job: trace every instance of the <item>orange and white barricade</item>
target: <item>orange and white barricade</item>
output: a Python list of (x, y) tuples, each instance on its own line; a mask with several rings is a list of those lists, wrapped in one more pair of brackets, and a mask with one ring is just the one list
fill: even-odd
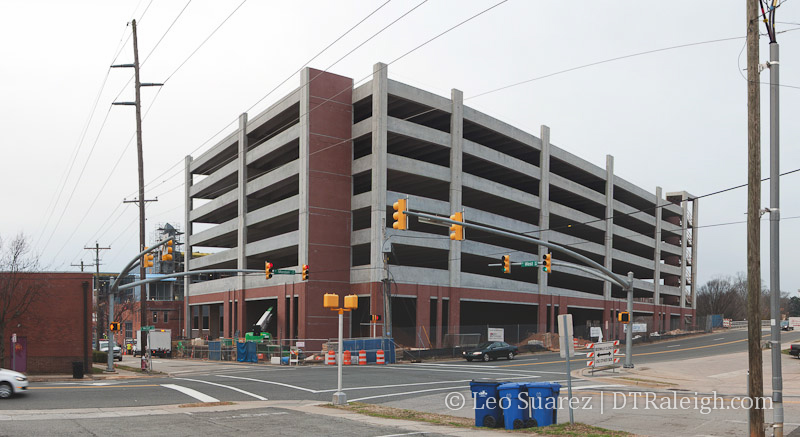
[(359, 357), (358, 364), (361, 365), (366, 365), (367, 363), (366, 351), (364, 350), (360, 350), (359, 353)]
[(343, 352), (343, 365), (350, 365), (352, 364), (351, 357), (351, 352), (348, 350), (347, 350)]
[(334, 365), (336, 364), (335, 353), (333, 350), (329, 350), (327, 355), (326, 356), (326, 365)]
[(376, 364), (383, 365), (381, 364), (385, 364), (385, 354), (383, 350), (378, 350), (376, 354)]

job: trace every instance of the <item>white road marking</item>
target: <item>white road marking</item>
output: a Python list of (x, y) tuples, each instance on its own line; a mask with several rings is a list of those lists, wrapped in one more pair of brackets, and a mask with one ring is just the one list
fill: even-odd
[[(363, 390), (374, 389), (389, 388), (411, 386), (436, 384), (457, 383), (473, 381), (470, 379), (465, 380), (453, 380), (441, 381), (429, 382), (411, 383), (397, 384), (376, 386), (350, 387), (346, 388), (347, 391), (356, 390)], [(334, 392), (338, 389), (328, 389), (326, 390), (318, 390), (317, 393), (330, 392)]]
[(312, 393), (320, 393), (320, 391), (292, 385), (278, 382), (242, 377), (227, 375), (215, 375), (224, 378), (238, 379), (251, 381), (282, 386)]
[(399, 365), (394, 365), (386, 368), (387, 369), (405, 371), (411, 370), (415, 371), (434, 372), (464, 373), (479, 374), (481, 373), (485, 376), (510, 376), (518, 378), (538, 378), (539, 376), (523, 373), (488, 372), (478, 372), (473, 370), (439, 369), (424, 368), (414, 365), (409, 366)]
[[(470, 364), (455, 364), (433, 363), (413, 363), (415, 364), (410, 364), (411, 366), (430, 367), (456, 368), (465, 369), (476, 368), (474, 369), (491, 370), (493, 369), (498, 370), (504, 370), (497, 366), (489, 366)], [(518, 370), (525, 372), (537, 372), (532, 370)], [(516, 360), (519, 361), (533, 361), (531, 360)], [(548, 373), (546, 372), (539, 372), (542, 373)]]
[(185, 394), (196, 399), (201, 402), (219, 402), (219, 400), (213, 397), (204, 394), (198, 391), (185, 387), (173, 384), (161, 384), (161, 386), (175, 390)]
[(721, 338), (716, 338), (711, 341), (713, 341), (724, 340), (724, 337), (719, 337)]
[(620, 387), (623, 385), (611, 385), (605, 384), (607, 385), (593, 385), (579, 386), (575, 386), (572, 388), (579, 389), (593, 389), (597, 388), (616, 387)]
[(668, 348), (678, 347), (682, 345), (679, 344), (677, 345), (673, 345), (665, 346)]
[(193, 379), (185, 378), (173, 378), (177, 379), (195, 382), (207, 384), (225, 388), (233, 390), (255, 398), (264, 401), (269, 400), (263, 397), (241, 389), (234, 387), (211, 382), (207, 381)]
[(413, 435), (424, 435), (424, 433), (422, 432), (411, 432), (413, 433), (395, 434), (379, 436), (377, 437), (397, 437)]
[(466, 388), (463, 386), (457, 386), (453, 387), (447, 387), (432, 389), (421, 390), (399, 393), (395, 393), (378, 395), (366, 397), (359, 398), (350, 400), (349, 402), (355, 402), (372, 399), (388, 397), (422, 393), (435, 391), (448, 390), (462, 390)]

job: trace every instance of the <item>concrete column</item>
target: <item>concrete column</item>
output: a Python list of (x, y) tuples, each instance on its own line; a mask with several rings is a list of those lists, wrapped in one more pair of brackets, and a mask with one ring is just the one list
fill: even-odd
[(299, 192), (298, 255), (298, 265), (308, 261), (309, 255), (309, 226), (310, 176), (310, 158), (309, 154), (310, 148), (310, 124), (311, 92), (310, 87), (311, 73), (309, 68), (304, 68), (301, 73), (300, 103), (299, 132)]
[(371, 264), (371, 282), (380, 282), (385, 276), (383, 253), (383, 246), (385, 239), (387, 199), (387, 136), (388, 114), (388, 65), (381, 63), (376, 63), (373, 67), (372, 92), (372, 143), (371, 166)]
[(209, 307), (209, 338), (218, 338), (220, 335), (220, 328), (219, 324), (220, 316), (219, 311), (220, 309), (218, 304), (210, 304)]
[(556, 320), (555, 307), (556, 305), (555, 300), (555, 296), (551, 295), (549, 295), (550, 305), (550, 323), (549, 332), (553, 333), (556, 332)]
[[(462, 211), (463, 207), (462, 175), (463, 159), (463, 92), (452, 88), (451, 93), (452, 110), (450, 128), (451, 134), (450, 175), (451, 179), (449, 191), (450, 213)], [(449, 286), (453, 288), (460, 288), (461, 266), (461, 255), (462, 241), (451, 240), (449, 248)], [(469, 221), (469, 216), (464, 218)], [(465, 237), (467, 231), (465, 228)]]
[(663, 210), (662, 191), (662, 187), (656, 187), (656, 206), (654, 211), (655, 221), (655, 232), (654, 239), (655, 243), (654, 254), (654, 307), (653, 330), (658, 331), (661, 329), (660, 318), (655, 316), (660, 303), (661, 264), (662, 232), (662, 214)]
[(450, 290), (449, 309), (449, 322), (450, 328), (449, 333), (454, 334), (460, 334), (460, 293), (457, 292), (455, 288)]
[[(607, 155), (606, 160), (607, 171), (606, 178), (606, 207), (605, 216), (606, 227), (605, 238), (604, 267), (610, 270), (612, 269), (613, 251), (613, 226), (614, 204), (614, 159), (612, 155)], [(604, 301), (610, 300), (612, 287), (610, 281), (604, 281), (603, 290)]]
[(222, 336), (226, 338), (231, 338), (230, 327), (230, 316), (231, 312), (230, 297), (230, 291), (226, 291), (224, 294), (223, 307), (223, 319)]
[(540, 294), (537, 309), (537, 333), (545, 333), (547, 329), (547, 303), (544, 299)]
[(237, 291), (238, 297), (236, 306), (237, 316), (237, 330), (239, 330), (241, 336), (243, 337), (245, 333), (249, 330), (247, 325), (246, 316), (246, 311), (245, 290), (242, 289)]
[(288, 314), (287, 311), (287, 289), (286, 291), (287, 284), (283, 283), (283, 292), (278, 294), (278, 301), (276, 307), (276, 311), (275, 315), (277, 328), (277, 339), (280, 341), (288, 337), (288, 333), (285, 328)]
[(417, 347), (428, 348), (432, 346), (430, 340), (431, 336), (430, 327), (430, 286), (425, 285), (421, 286), (417, 284), (416, 301), (416, 341)]
[[(698, 219), (699, 215), (698, 210), (698, 199), (696, 198), (692, 200), (692, 245), (691, 258), (692, 262), (691, 275), (691, 283), (692, 309), (696, 311), (697, 301), (697, 296), (696, 292), (697, 288), (697, 273), (698, 251), (697, 249), (698, 245)], [(695, 319), (695, 315), (693, 311), (693, 322)]]
[(437, 301), (436, 318), (437, 322), (436, 329), (436, 347), (441, 349), (442, 345), (443, 321), (443, 300), (442, 287), (438, 285), (437, 290)]
[[(539, 166), (540, 170), (539, 179), (539, 212), (539, 234), (538, 239), (549, 243), (549, 234), (548, 229), (550, 228), (549, 217), (550, 212), (549, 203), (550, 150), (550, 128), (543, 124), (540, 128), (541, 144), (540, 159)], [(548, 273), (544, 272), (539, 267), (537, 281), (540, 302), (543, 302), (542, 296), (550, 295), (547, 288), (548, 282)], [(540, 245), (538, 249), (539, 260), (550, 251), (549, 249)], [(539, 328), (540, 332), (545, 332), (546, 326), (546, 320), (539, 320)], [(551, 324), (550, 331), (553, 332), (553, 323), (551, 318)]]
[[(190, 271), (190, 265), (192, 250), (191, 240), (193, 231), (193, 227), (190, 217), (190, 213), (193, 208), (193, 202), (190, 194), (190, 190), (193, 183), (193, 179), (190, 167), (192, 161), (192, 157), (187, 155), (185, 158), (185, 195), (184, 224), (185, 235), (184, 272)], [(191, 317), (189, 305), (191, 288), (191, 279), (189, 275), (183, 277), (184, 289), (184, 309), (185, 319), (184, 334), (187, 338), (191, 338)]]
[[(681, 208), (682, 212), (681, 221), (681, 260), (680, 269), (681, 273), (680, 278), (680, 289), (681, 293), (680, 308), (686, 308), (686, 294), (687, 272), (687, 252), (688, 206), (687, 192), (683, 192), (681, 196)], [(683, 319), (681, 316), (680, 324), (680, 328), (683, 329)]]
[[(247, 255), (246, 251), (247, 239), (247, 224), (246, 220), (247, 210), (247, 191), (246, 187), (248, 179), (247, 170), (246, 155), (248, 148), (248, 142), (246, 129), (248, 117), (246, 113), (242, 113), (239, 118), (238, 149), (238, 203), (237, 212), (238, 216), (237, 223), (238, 228), (237, 239), (237, 268), (242, 269), (247, 269)], [(242, 290), (246, 289), (246, 275), (238, 274), (238, 287)]]

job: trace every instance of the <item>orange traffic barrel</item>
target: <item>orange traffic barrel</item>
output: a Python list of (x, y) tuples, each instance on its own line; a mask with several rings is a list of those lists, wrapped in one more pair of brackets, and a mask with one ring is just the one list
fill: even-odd
[(379, 364), (385, 364), (385, 354), (383, 350), (378, 350), (376, 354), (376, 363)]
[(329, 350), (327, 355), (326, 358), (326, 364), (329, 365), (335, 365), (336, 363), (335, 357), (335, 353), (333, 350)]
[(343, 365), (350, 365), (352, 364), (351, 359), (351, 352), (348, 350), (347, 350), (343, 352)]
[(358, 364), (361, 365), (366, 365), (367, 363), (366, 352), (365, 350), (361, 350), (360, 352), (359, 350), (359, 357)]

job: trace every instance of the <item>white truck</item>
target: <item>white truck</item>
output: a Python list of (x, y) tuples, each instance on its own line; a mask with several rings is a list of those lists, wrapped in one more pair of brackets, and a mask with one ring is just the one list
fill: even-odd
[(789, 324), (789, 330), (800, 330), (800, 317), (790, 317), (788, 318)]
[[(151, 353), (151, 356), (156, 356), (164, 358), (171, 358), (171, 329), (156, 329), (158, 330), (144, 331), (147, 336), (148, 334), (148, 342), (147, 346)], [(141, 335), (143, 331), (136, 331), (136, 338), (133, 349), (134, 349), (134, 356), (141, 356)]]

